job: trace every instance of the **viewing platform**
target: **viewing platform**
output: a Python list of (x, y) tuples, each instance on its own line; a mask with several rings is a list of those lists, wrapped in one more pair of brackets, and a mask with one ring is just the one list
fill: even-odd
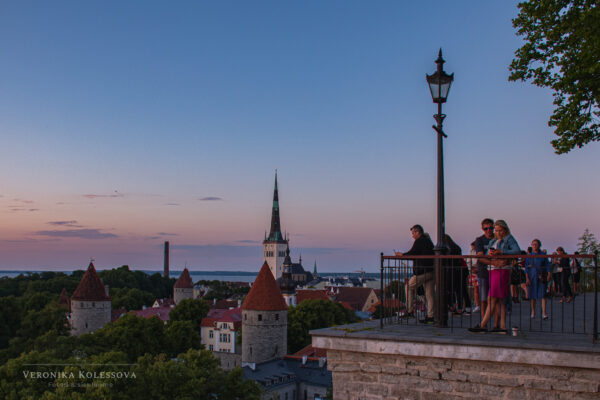
[[(436, 399), (475, 398), (498, 399), (600, 399), (600, 346), (595, 328), (599, 303), (595, 285), (593, 291), (580, 294), (570, 303), (560, 302), (560, 297), (547, 298), (548, 320), (541, 319), (540, 305), (535, 306), (540, 314), (530, 319), (530, 303), (524, 300), (513, 304), (507, 319), (508, 334), (468, 332), (468, 328), (480, 322), (481, 314), (463, 315), (448, 313), (447, 327), (419, 323), (418, 318), (426, 315), (417, 304), (416, 318), (407, 318), (400, 284), (393, 288), (399, 296), (388, 291), (387, 295), (400, 301), (389, 302), (396, 309), (383, 311), (384, 319), (311, 331), (313, 347), (327, 349), (328, 367), (332, 372), (334, 399)], [(593, 268), (582, 276), (593, 277), (597, 271)], [(387, 280), (383, 273), (384, 288), (395, 280)], [(403, 277), (410, 277), (409, 270)]]

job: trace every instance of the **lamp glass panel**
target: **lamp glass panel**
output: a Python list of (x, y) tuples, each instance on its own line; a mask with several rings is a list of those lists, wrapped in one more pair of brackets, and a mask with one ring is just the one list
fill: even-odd
[(451, 85), (451, 81), (446, 82), (448, 83), (442, 83), (441, 87), (440, 96), (442, 99), (446, 99), (448, 96), (449, 90)]
[(432, 98), (434, 101), (438, 99), (440, 94), (440, 85), (439, 85), (436, 83), (429, 83), (429, 87), (431, 92)]

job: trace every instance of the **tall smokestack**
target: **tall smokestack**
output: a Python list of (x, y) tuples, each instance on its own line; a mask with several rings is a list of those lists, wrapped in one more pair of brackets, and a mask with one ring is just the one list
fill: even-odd
[(169, 278), (169, 241), (165, 241), (164, 246), (164, 277)]

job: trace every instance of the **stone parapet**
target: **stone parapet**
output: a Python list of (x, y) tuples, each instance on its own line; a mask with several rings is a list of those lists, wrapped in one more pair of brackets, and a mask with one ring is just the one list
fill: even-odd
[[(362, 325), (312, 331), (313, 346), (327, 349), (328, 367), (332, 372), (334, 400), (359, 399), (377, 400), (390, 399), (436, 399), (475, 398), (498, 399), (600, 399), (600, 349), (586, 340), (578, 349), (572, 342), (564, 342), (565, 346), (549, 346), (537, 337), (535, 346), (527, 346), (527, 341), (504, 337), (496, 339), (490, 335), (475, 336), (457, 335), (453, 343), (453, 336), (442, 334), (434, 328), (417, 328), (403, 331), (399, 328), (380, 332), (372, 326)], [(433, 330), (439, 337), (428, 337)], [(557, 341), (555, 337), (547, 340)]]

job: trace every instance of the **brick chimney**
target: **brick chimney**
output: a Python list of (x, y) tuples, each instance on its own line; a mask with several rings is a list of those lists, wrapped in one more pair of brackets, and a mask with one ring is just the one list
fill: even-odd
[(164, 246), (164, 277), (169, 278), (169, 241), (165, 241)]

